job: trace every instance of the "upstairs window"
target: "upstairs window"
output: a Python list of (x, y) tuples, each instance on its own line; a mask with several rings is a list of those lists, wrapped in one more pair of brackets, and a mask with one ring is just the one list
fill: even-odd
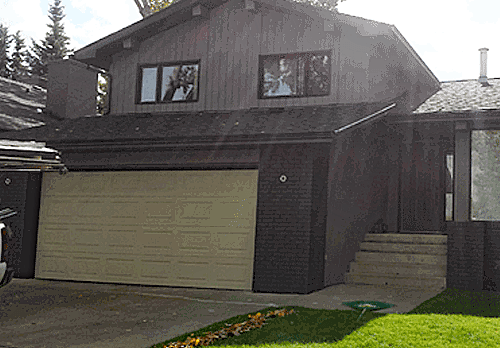
[(140, 66), (139, 71), (139, 79), (137, 103), (160, 103), (183, 102), (190, 102), (198, 100), (199, 72), (199, 61), (185, 62), (166, 63), (155, 65)]
[(268, 55), (260, 57), (259, 68), (260, 73), (259, 94), (259, 98), (288, 97), (296, 97), (325, 96), (330, 94), (331, 80), (331, 51), (323, 51), (321, 52), (313, 52), (279, 55)]

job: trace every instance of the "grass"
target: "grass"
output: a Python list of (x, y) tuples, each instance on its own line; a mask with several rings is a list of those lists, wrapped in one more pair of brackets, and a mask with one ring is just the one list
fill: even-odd
[[(285, 345), (294, 345), (303, 348), (322, 348), (326, 346), (334, 348), (359, 347), (369, 348), (376, 347), (500, 347), (500, 294), (487, 292), (472, 292), (452, 289), (448, 289), (420, 305), (407, 314), (382, 314), (374, 312), (366, 312), (358, 322), (359, 313), (352, 310), (320, 310), (301, 307), (280, 307), (288, 310), (293, 309), (295, 313), (266, 320), (266, 324), (260, 328), (235, 336), (214, 342), (211, 346), (231, 345), (236, 346), (262, 346), (276, 348)], [(189, 337), (202, 337), (207, 332), (214, 332), (229, 324), (241, 323), (248, 320), (248, 315), (241, 315), (209, 326), (195, 332), (186, 334), (152, 347), (159, 348), (172, 342), (183, 342)], [(277, 308), (270, 307), (259, 311), (264, 314)], [(249, 315), (254, 315), (258, 312), (253, 312)]]

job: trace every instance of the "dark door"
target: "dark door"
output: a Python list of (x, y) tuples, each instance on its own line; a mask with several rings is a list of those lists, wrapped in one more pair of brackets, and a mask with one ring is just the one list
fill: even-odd
[(399, 231), (419, 231), (434, 232), (443, 231), (445, 227), (445, 180), (446, 170), (444, 156), (444, 152), (442, 144), (434, 142), (432, 138), (418, 136), (418, 134), (409, 142), (402, 145), (401, 161), (402, 159), (401, 172), (400, 203), (399, 207), (400, 211)]

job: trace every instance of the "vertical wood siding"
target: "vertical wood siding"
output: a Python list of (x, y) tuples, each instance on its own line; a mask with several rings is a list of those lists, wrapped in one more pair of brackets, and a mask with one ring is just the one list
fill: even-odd
[[(138, 52), (122, 53), (114, 55), (111, 70), (113, 77), (112, 113), (220, 110), (231, 110), (258, 107), (277, 107), (359, 102), (385, 100), (397, 96), (405, 89), (420, 88), (424, 95), (433, 82), (422, 72), (422, 68), (404, 45), (386, 25), (366, 25), (360, 29), (359, 24), (353, 24), (348, 20), (338, 21), (326, 31), (322, 20), (314, 20), (308, 16), (292, 12), (281, 12), (271, 7), (262, 6), (258, 11), (246, 11), (241, 0), (232, 0), (210, 11), (206, 18), (195, 18), (141, 42)], [(332, 50), (331, 91), (329, 96), (313, 97), (258, 99), (258, 72), (259, 55), (307, 52), (305, 51)], [(199, 98), (197, 102), (140, 105), (135, 103), (138, 65), (190, 60), (200, 60)]]
[(386, 222), (388, 221), (389, 189), (390, 174), (398, 170), (398, 163), (394, 161), (399, 149), (396, 135), (381, 122), (377, 122), (367, 126), (359, 128), (336, 137), (330, 152), (330, 169), (328, 181), (329, 191), (327, 209), (328, 210), (326, 235), (325, 286), (344, 282), (344, 276), (359, 247), (365, 236), (377, 220), (381, 218)]

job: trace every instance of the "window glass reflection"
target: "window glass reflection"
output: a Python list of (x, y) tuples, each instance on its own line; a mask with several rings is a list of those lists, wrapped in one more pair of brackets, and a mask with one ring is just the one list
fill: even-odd
[(500, 131), (483, 130), (472, 132), (471, 145), (471, 220), (500, 220)]

